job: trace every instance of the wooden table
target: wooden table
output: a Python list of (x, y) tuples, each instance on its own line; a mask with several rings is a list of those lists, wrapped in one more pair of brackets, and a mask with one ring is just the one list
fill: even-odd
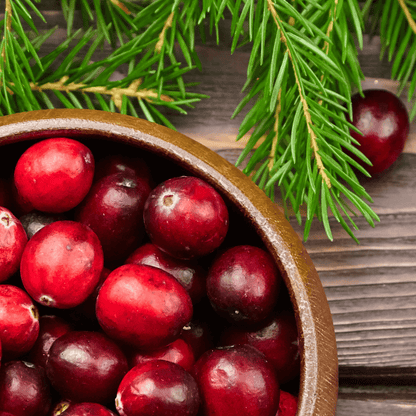
[[(305, 244), (320, 274), (333, 316), (339, 354), (340, 374), (340, 388), (336, 416), (416, 416), (416, 121), (413, 121), (405, 151), (394, 166), (382, 177), (362, 182), (374, 199), (373, 208), (382, 220), (372, 229), (365, 220), (357, 219), (361, 230), (356, 234), (362, 244), (355, 244), (335, 222), (331, 222), (334, 238), (333, 243), (328, 240), (320, 223), (315, 223)], [(185, 116), (171, 113), (170, 119), (179, 130), (216, 151), (233, 163), (244, 146), (244, 138), (239, 142), (234, 141), (244, 113), (232, 121), (231, 115), (243, 96), (240, 92), (244, 83), (250, 50), (245, 48), (230, 55), (228, 28), (225, 21), (221, 35), (222, 43), (218, 46), (212, 41), (196, 46), (204, 70), (189, 73), (185, 80), (201, 82), (197, 90), (212, 97), (199, 103)], [(380, 39), (366, 37), (364, 47), (359, 56), (363, 71), (367, 78), (364, 85), (395, 90), (396, 84), (390, 81), (390, 66), (387, 61), (379, 62)], [(50, 25), (63, 24), (63, 20), (56, 11), (44, 13)], [(42, 9), (58, 7), (51, 1), (44, 1)], [(292, 220), (293, 228), (301, 235), (302, 229)], [(61, 34), (65, 37), (65, 30), (61, 28)]]

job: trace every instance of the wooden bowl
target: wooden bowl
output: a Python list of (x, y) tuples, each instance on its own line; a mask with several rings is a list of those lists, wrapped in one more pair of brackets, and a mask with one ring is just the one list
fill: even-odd
[(335, 414), (338, 389), (338, 366), (335, 336), (331, 314), (323, 288), (316, 270), (309, 256), (298, 237), (282, 213), (259, 188), (238, 169), (223, 158), (199, 143), (175, 131), (147, 121), (128, 116), (94, 110), (57, 109), (35, 111), (0, 117), (0, 140), (1, 152), (6, 152), (18, 143), (61, 135), (81, 140), (96, 140), (103, 146), (110, 142), (116, 142), (124, 145), (141, 148), (146, 152), (165, 158), (189, 172), (204, 179), (216, 188), (243, 216), (253, 228), (275, 259), (287, 286), (296, 316), (301, 343), (301, 369), (298, 416), (331, 416)]

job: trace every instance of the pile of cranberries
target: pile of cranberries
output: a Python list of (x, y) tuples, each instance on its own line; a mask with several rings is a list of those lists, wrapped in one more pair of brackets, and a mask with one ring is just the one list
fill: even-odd
[(248, 222), (220, 193), (204, 180), (175, 168), (159, 156), (152, 157), (139, 149), (119, 146), (103, 151), (103, 143), (56, 136), (17, 146), (16, 151), (6, 153), (13, 172), (0, 172), (0, 416), (115, 416), (157, 415), (194, 416), (292, 416), (296, 414), (300, 366), (299, 340), (294, 313), (282, 278), (274, 260)]

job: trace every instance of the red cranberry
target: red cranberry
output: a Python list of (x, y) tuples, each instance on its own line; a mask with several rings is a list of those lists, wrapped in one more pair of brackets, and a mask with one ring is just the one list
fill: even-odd
[(54, 315), (44, 315), (39, 318), (39, 334), (36, 341), (26, 357), (28, 361), (29, 361), (46, 369), (46, 363), (49, 355), (49, 351), (54, 341), (71, 330), (72, 329), (69, 323), (64, 320), (64, 319)]
[(52, 223), (58, 221), (67, 220), (66, 216), (62, 214), (45, 213), (37, 211), (32, 211), (28, 213), (23, 215), (19, 219), (22, 224), (23, 228), (24, 228), (29, 239), (38, 231), (44, 227), (44, 226)]
[(115, 413), (110, 410), (106, 407), (100, 404), (96, 403), (79, 403), (61, 402), (54, 410), (51, 416), (116, 416)]
[(40, 304), (57, 308), (70, 308), (79, 305), (92, 293), (99, 280), (103, 265), (103, 255), (101, 245), (95, 233), (85, 225), (72, 221), (57, 221), (42, 228), (28, 241), (22, 256), (20, 268), (22, 283), (29, 294)]
[(275, 416), (278, 408), (279, 400), (279, 385), (274, 368), (258, 350), (248, 345), (241, 345), (227, 348), (210, 350), (203, 354), (195, 364), (193, 371), (200, 390), (202, 412), (202, 416)]
[(17, 361), (11, 361), (4, 363), (0, 369), (0, 410), (4, 412), (9, 412), (14, 416), (37, 416), (46, 415), (50, 408), (52, 400), (49, 382), (45, 374), (44, 369), (29, 362), (19, 360)]
[(255, 328), (249, 329), (233, 327), (227, 329), (223, 332), (220, 343), (223, 345), (248, 344), (254, 347), (263, 353), (269, 361), (276, 369), (280, 384), (286, 383), (300, 374), (300, 360), (299, 341), (295, 317), (293, 313), (288, 311), (283, 311), (274, 315), (265, 322)]
[(204, 321), (195, 319), (193, 318), (189, 323), (184, 326), (181, 333), (180, 338), (184, 339), (187, 343), (192, 348), (195, 359), (196, 360), (206, 351), (214, 347), (213, 336), (210, 329), (208, 324)]
[(106, 336), (98, 332), (92, 331), (71, 331), (58, 338), (51, 346), (46, 368), (47, 374), (53, 386), (63, 397), (76, 402), (94, 402), (102, 404), (108, 403), (115, 397), (118, 385), (128, 370), (127, 358), (117, 344)]
[(129, 356), (129, 360), (130, 368), (145, 362), (158, 359), (173, 362), (179, 365), (189, 372), (191, 370), (195, 361), (193, 351), (187, 342), (180, 338), (179, 338), (168, 345), (159, 349), (146, 352), (139, 350), (133, 351)]
[(298, 398), (290, 393), (282, 390), (280, 392), (279, 405), (278, 412), (277, 410), (276, 416), (296, 416), (298, 408)]
[(159, 249), (157, 246), (151, 243), (147, 243), (136, 249), (128, 258), (125, 263), (128, 264), (145, 264), (159, 268), (173, 275), (182, 285), (188, 292), (193, 302), (196, 303), (205, 295), (206, 277), (206, 273), (202, 267), (195, 261), (189, 260), (181, 260), (173, 257)]
[(38, 336), (39, 330), (39, 316), (38, 311), (32, 300), (26, 292), (15, 286), (4, 284), (0, 286), (0, 337), (2, 344), (3, 358), (7, 357), (9, 359), (21, 356), (30, 350), (34, 344)]
[(10, 278), (12, 275), (18, 271), (22, 254), (28, 240), (24, 229), (20, 221), (13, 215), (11, 211), (0, 206), (0, 282), (3, 282)]
[(271, 255), (264, 250), (257, 247), (245, 245), (231, 247), (221, 254), (212, 264), (207, 276), (207, 294), (214, 310), (220, 315), (232, 322), (251, 324), (264, 320), (271, 312), (276, 303), (282, 279)]
[(146, 202), (144, 210), (144, 221), (146, 230), (152, 242), (174, 257), (185, 259), (203, 256), (212, 252), (222, 243), (228, 231), (229, 219), (228, 210), (222, 197), (207, 183), (199, 178), (188, 176), (183, 176), (166, 180), (152, 191)]
[(360, 143), (359, 150), (371, 161), (372, 166), (359, 161), (368, 172), (372, 175), (378, 174), (389, 168), (402, 152), (409, 132), (409, 119), (406, 107), (396, 95), (388, 91), (384, 90), (371, 89), (364, 91), (364, 98), (358, 93), (352, 97), (353, 118), (352, 123), (362, 134), (357, 133), (351, 129), (351, 136)]
[(132, 368), (123, 379), (119, 387), (116, 398), (116, 408), (121, 416), (136, 416), (134, 415), (149, 416), (157, 415), (160, 416), (197, 416), (199, 405), (199, 394), (197, 384), (192, 376), (180, 366), (174, 363), (162, 360), (154, 360), (139, 365)]
[(54, 138), (41, 141), (28, 148), (20, 157), (15, 167), (14, 180), (18, 193), (36, 209), (40, 211), (60, 213), (70, 210), (80, 203), (86, 195), (92, 183), (95, 168), (93, 154), (87, 147), (78, 141), (67, 138)]
[(105, 263), (111, 265), (125, 260), (128, 255), (139, 245), (144, 236), (143, 213), (143, 207), (151, 189), (147, 181), (135, 176), (129, 176), (125, 173), (117, 173), (105, 176), (93, 183), (90, 191), (84, 200), (77, 208), (75, 215), (76, 220), (90, 227), (98, 236), (103, 247)]
[(187, 292), (174, 277), (162, 270), (151, 266), (129, 264), (123, 265), (112, 271), (103, 284), (97, 297), (96, 310), (98, 321), (105, 332), (113, 338), (145, 350), (159, 348), (173, 341), (179, 337), (182, 327), (190, 321), (193, 311), (192, 302)]

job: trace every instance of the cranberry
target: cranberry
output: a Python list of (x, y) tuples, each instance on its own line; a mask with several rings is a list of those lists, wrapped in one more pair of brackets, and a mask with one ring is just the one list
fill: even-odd
[(27, 149), (20, 157), (15, 167), (14, 180), (18, 193), (36, 209), (40, 211), (60, 213), (70, 210), (81, 202), (89, 190), (93, 179), (95, 164), (92, 152), (83, 144), (75, 140), (67, 138), (53, 138), (38, 142)]
[(192, 348), (187, 342), (180, 338), (178, 338), (167, 346), (147, 352), (136, 350), (129, 354), (129, 359), (130, 367), (149, 361), (159, 359), (176, 363), (189, 372), (192, 368), (195, 360)]
[(359, 150), (371, 161), (372, 167), (359, 161), (372, 176), (380, 173), (389, 168), (402, 152), (409, 132), (409, 119), (406, 107), (396, 95), (386, 90), (374, 89), (364, 90), (364, 98), (358, 93), (352, 97), (352, 103), (353, 117), (352, 124), (363, 134), (360, 134), (351, 129), (351, 136), (360, 143)]
[(213, 336), (211, 332), (210, 328), (206, 321), (199, 319), (193, 318), (188, 324), (184, 326), (181, 333), (180, 338), (184, 339), (187, 343), (192, 348), (195, 359), (196, 360), (206, 351), (214, 347)]
[(127, 359), (116, 343), (101, 333), (93, 331), (70, 331), (57, 339), (51, 346), (46, 368), (47, 374), (54, 388), (65, 398), (78, 402), (96, 402), (105, 405), (115, 397), (118, 385), (128, 369)]
[(192, 302), (189, 295), (179, 282), (172, 276), (164, 271), (153, 266), (129, 264), (120, 266), (111, 272), (101, 287), (97, 298), (96, 313), (99, 323), (105, 332), (113, 338), (145, 350), (159, 348), (173, 341), (179, 337), (182, 327), (190, 321), (193, 311)]
[(46, 363), (49, 355), (49, 351), (54, 341), (72, 329), (69, 323), (62, 318), (54, 315), (44, 315), (39, 318), (39, 334), (35, 343), (27, 355), (26, 359), (31, 362), (44, 368), (46, 368)]
[(223, 241), (228, 231), (229, 219), (228, 210), (224, 201), (214, 188), (204, 181), (198, 178), (189, 176), (183, 176), (169, 179), (154, 188), (146, 202), (144, 210), (144, 224), (151, 241), (164, 251), (175, 257), (185, 259), (204, 256), (214, 251)]
[(279, 405), (278, 411), (275, 416), (296, 416), (298, 407), (298, 401), (297, 397), (286, 391), (281, 390), (280, 392)]
[(44, 227), (44, 226), (52, 223), (58, 221), (66, 220), (67, 218), (65, 215), (61, 214), (44, 213), (35, 210), (23, 215), (19, 219), (22, 224), (23, 228), (24, 228), (29, 239), (38, 231)]
[(157, 246), (151, 243), (147, 243), (136, 249), (128, 258), (125, 263), (128, 264), (145, 264), (159, 268), (173, 275), (182, 285), (188, 292), (193, 302), (196, 303), (205, 295), (206, 277), (206, 272), (196, 261), (188, 260), (181, 260), (173, 257), (159, 249)]
[(113, 412), (106, 407), (100, 404), (96, 403), (78, 403), (62, 402), (53, 410), (52, 416), (116, 416), (114, 412)]
[(28, 240), (24, 229), (20, 221), (13, 215), (11, 211), (0, 206), (0, 282), (3, 282), (10, 278), (12, 275), (18, 271), (22, 254)]
[(91, 228), (98, 236), (102, 245), (106, 264), (113, 265), (124, 260), (140, 243), (144, 236), (143, 213), (143, 207), (151, 189), (147, 181), (140, 178), (123, 173), (115, 173), (104, 177), (93, 183), (90, 191), (84, 200), (77, 208), (75, 214), (75, 219)]
[(4, 284), (0, 286), (0, 337), (2, 344), (3, 358), (7, 357), (9, 359), (21, 356), (30, 350), (34, 344), (38, 336), (39, 330), (39, 316), (38, 311), (32, 300), (25, 291), (15, 286)]
[(137, 415), (146, 416), (152, 416), (157, 414), (159, 416), (196, 416), (198, 412), (200, 402), (198, 388), (197, 384), (192, 376), (180, 366), (174, 363), (162, 360), (155, 360), (140, 364), (132, 368), (126, 375), (121, 382), (116, 397), (116, 408), (121, 416), (133, 416)]
[(273, 315), (265, 322), (253, 328), (248, 329), (244, 328), (236, 327), (227, 328), (222, 334), (220, 343), (223, 345), (248, 344), (256, 348), (264, 354), (269, 361), (276, 369), (280, 384), (286, 383), (299, 375), (300, 369), (300, 360), (299, 341), (295, 317), (293, 313), (289, 311), (282, 311)]
[(207, 295), (215, 311), (230, 321), (247, 324), (256, 323), (264, 319), (270, 314), (276, 303), (282, 278), (270, 254), (264, 250), (254, 246), (243, 245), (231, 247), (224, 252), (212, 263), (207, 276)]
[(45, 374), (44, 369), (31, 363), (19, 360), (4, 363), (0, 370), (0, 410), (4, 412), (9, 412), (14, 416), (37, 416), (46, 415), (50, 408), (52, 400), (49, 382)]
[(44, 227), (33, 236), (27, 244), (22, 256), (20, 267), (22, 282), (28, 293), (40, 304), (57, 308), (69, 308), (79, 305), (92, 293), (99, 280), (103, 265), (103, 255), (101, 246), (97, 236), (90, 228), (74, 221), (57, 221)]
[(204, 353), (194, 365), (193, 373), (200, 389), (202, 413), (203, 416), (275, 416), (278, 408), (280, 388), (274, 368), (258, 350), (248, 345), (241, 345), (232, 347), (211, 350)]

